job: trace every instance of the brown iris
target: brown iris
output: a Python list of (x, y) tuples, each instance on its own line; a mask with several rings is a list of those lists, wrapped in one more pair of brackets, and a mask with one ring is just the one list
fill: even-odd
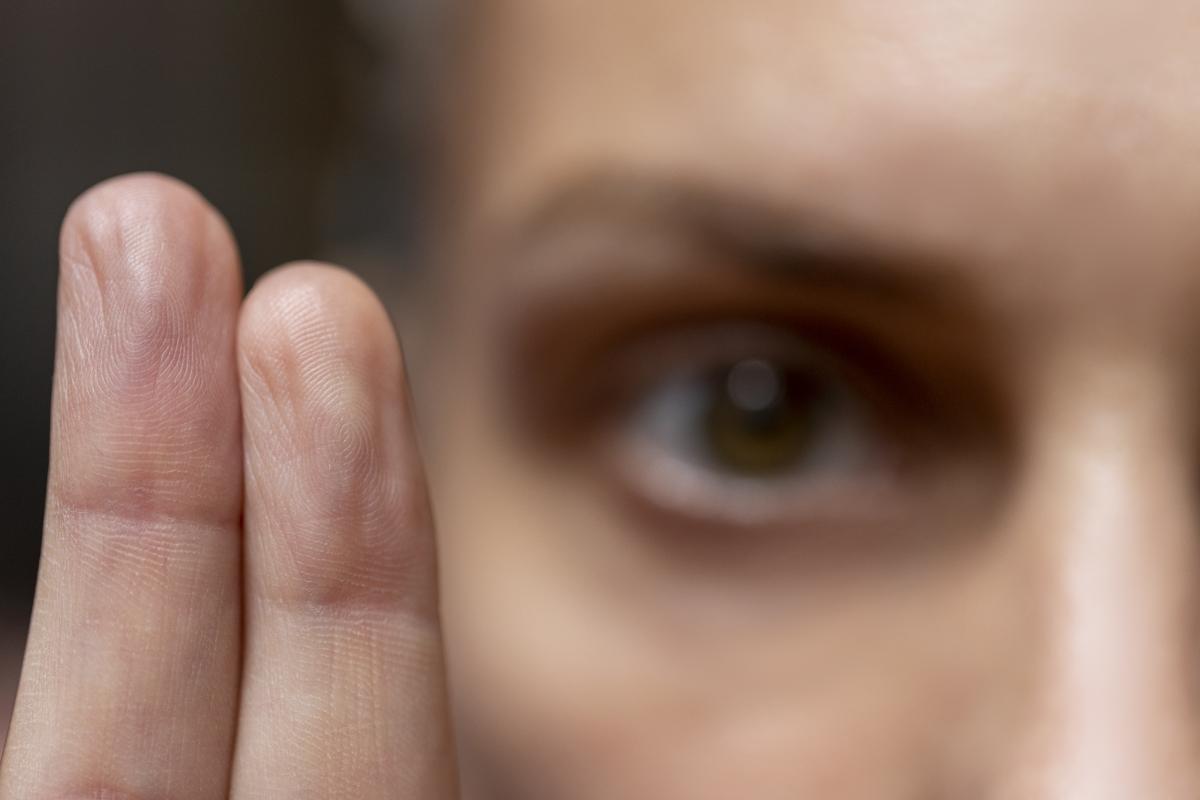
[(718, 465), (731, 472), (751, 477), (764, 477), (801, 466), (810, 453), (821, 422), (821, 414), (827, 398), (819, 380), (800, 371), (787, 370), (767, 360), (749, 359), (717, 371), (713, 378), (715, 388), (705, 415), (706, 435), (711, 456)]

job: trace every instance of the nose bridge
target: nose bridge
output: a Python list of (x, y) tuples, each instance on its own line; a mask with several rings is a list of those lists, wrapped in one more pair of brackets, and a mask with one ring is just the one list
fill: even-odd
[(1030, 655), (1019, 760), (1009, 772), (1019, 797), (1108, 799), (1200, 797), (1200, 711), (1197, 704), (1200, 667), (1197, 645), (1197, 529), (1191, 486), (1191, 455), (1170, 390), (1151, 370), (1110, 365), (1103, 369), (1061, 373), (1047, 393), (1030, 440), (1013, 532), (1025, 549)]

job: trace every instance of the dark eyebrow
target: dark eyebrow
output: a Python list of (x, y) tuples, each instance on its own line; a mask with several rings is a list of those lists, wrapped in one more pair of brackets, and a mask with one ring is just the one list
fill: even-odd
[(730, 260), (779, 280), (848, 289), (896, 299), (943, 296), (961, 277), (943, 254), (921, 251), (910, 243), (882, 239), (834, 220), (827, 212), (784, 209), (778, 205), (737, 192), (693, 181), (604, 173), (569, 182), (538, 205), (512, 232), (511, 252), (525, 253), (575, 238), (592, 236), (660, 243)]

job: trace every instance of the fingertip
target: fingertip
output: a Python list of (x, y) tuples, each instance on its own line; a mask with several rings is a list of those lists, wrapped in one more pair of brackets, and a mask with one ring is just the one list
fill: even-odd
[(70, 204), (66, 217), (68, 221), (86, 217), (92, 210), (121, 202), (143, 200), (177, 203), (182, 207), (190, 206), (203, 208), (207, 211), (216, 211), (192, 185), (165, 174), (153, 172), (140, 172), (120, 175), (101, 181), (85, 191)]
[(334, 362), (357, 377), (382, 386), (403, 380), (402, 356), (388, 312), (375, 293), (357, 276), (341, 267), (319, 262), (296, 262), (274, 269), (255, 284), (244, 302), (239, 323), (239, 349), (242, 362), (265, 377), (276, 371), (324, 362)]
[(128, 505), (185, 507), (224, 519), (234, 512), (240, 480), (219, 465), (236, 458), (239, 428), (234, 350), (235, 322), (241, 291), (240, 269), (232, 234), (220, 214), (192, 187), (162, 175), (142, 174), (109, 179), (84, 193), (69, 209), (63, 224), (53, 427), (55, 462), (51, 482), (58, 500), (85, 505), (119, 496)]
[(299, 261), (286, 264), (269, 271), (254, 284), (246, 300), (247, 313), (254, 314), (256, 305), (266, 308), (298, 305), (316, 310), (322, 310), (347, 320), (358, 318), (364, 322), (394, 333), (387, 310), (372, 289), (356, 274), (340, 266), (318, 261)]
[(68, 281), (75, 270), (84, 269), (99, 283), (118, 282), (133, 289), (165, 286), (174, 278), (185, 282), (200, 277), (206, 286), (215, 286), (220, 292), (241, 294), (241, 277), (236, 242), (228, 222), (196, 189), (177, 179), (157, 173), (135, 173), (106, 180), (85, 191), (69, 206), (61, 229), (60, 244), (63, 279)]

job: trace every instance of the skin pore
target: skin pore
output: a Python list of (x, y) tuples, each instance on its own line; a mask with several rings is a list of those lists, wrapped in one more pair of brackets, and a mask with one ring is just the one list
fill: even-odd
[(88, 192), (64, 223), (50, 492), (37, 602), (14, 720), (0, 773), (0, 798), (436, 798), (465, 797), (528, 800), (818, 798), (849, 800), (1190, 798), (1200, 794), (1199, 544), (1196, 497), (1200, 259), (1199, 9), (1181, 0), (999, 0), (886, 3), (861, 0), (509, 0), (471, 4), (448, 115), (437, 330), (428, 360), (423, 468), (412, 428), (403, 361), (382, 306), (360, 282), (329, 266), (290, 265), (260, 282), (242, 303), (234, 243), (216, 213), (191, 191), (163, 177), (128, 177)]

